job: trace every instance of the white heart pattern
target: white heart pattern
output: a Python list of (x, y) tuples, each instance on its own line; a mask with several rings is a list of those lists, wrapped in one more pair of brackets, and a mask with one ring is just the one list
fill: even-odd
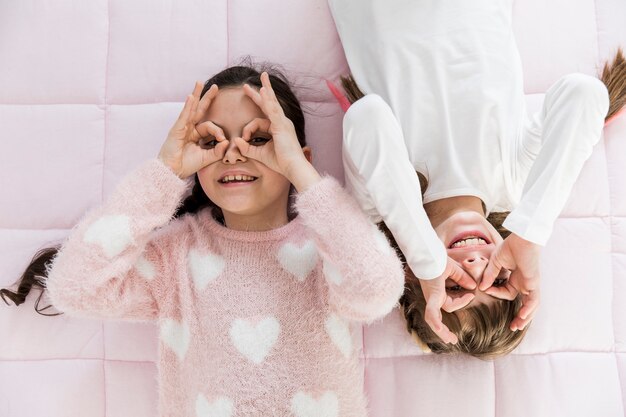
[(334, 314), (330, 314), (325, 321), (325, 329), (334, 344), (341, 352), (345, 358), (350, 358), (353, 350), (353, 341), (349, 326), (347, 322)]
[(165, 319), (160, 328), (160, 337), (163, 342), (176, 353), (178, 357), (181, 361), (184, 360), (190, 342), (191, 336), (189, 327), (185, 322), (179, 323), (172, 319)]
[(327, 260), (324, 260), (323, 265), (323, 273), (329, 282), (336, 285), (340, 285), (343, 281), (343, 277), (341, 273), (337, 267), (331, 262)]
[(196, 417), (231, 417), (233, 413), (233, 401), (225, 397), (218, 397), (211, 403), (201, 394), (199, 394), (196, 401)]
[(230, 329), (230, 337), (233, 344), (241, 354), (251, 361), (256, 364), (262, 363), (265, 358), (276, 343), (280, 330), (280, 324), (276, 318), (270, 316), (253, 325), (250, 321), (242, 319), (235, 319)]
[(292, 243), (287, 243), (282, 246), (278, 252), (277, 257), (283, 268), (294, 275), (299, 282), (303, 282), (315, 267), (318, 260), (318, 253), (314, 241), (308, 240), (301, 246), (297, 246)]
[(125, 215), (111, 215), (104, 216), (97, 220), (88, 227), (83, 237), (83, 241), (100, 245), (106, 255), (109, 259), (118, 255), (126, 249), (129, 245), (133, 243), (133, 239), (130, 227), (130, 218)]
[(298, 417), (337, 417), (339, 414), (339, 406), (338, 399), (335, 393), (327, 390), (317, 401), (312, 396), (300, 391), (293, 396), (291, 403), (291, 411)]
[(375, 247), (382, 253), (386, 255), (390, 253), (392, 249), (389, 241), (385, 235), (375, 226), (373, 231), (374, 235)]
[(140, 275), (146, 279), (149, 280), (153, 280), (156, 274), (156, 269), (153, 263), (147, 260), (144, 256), (140, 256), (140, 257), (135, 264), (135, 267)]
[(216, 279), (223, 271), (225, 264), (225, 260), (218, 255), (208, 252), (201, 252), (195, 249), (190, 249), (188, 256), (188, 263), (195, 286), (198, 291), (204, 290), (210, 282)]

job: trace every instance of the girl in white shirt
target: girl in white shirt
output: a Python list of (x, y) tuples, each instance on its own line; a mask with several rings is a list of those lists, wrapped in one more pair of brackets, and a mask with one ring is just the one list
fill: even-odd
[[(539, 251), (551, 234), (554, 223), (595, 143), (600, 139), (610, 100), (605, 85), (596, 78), (581, 74), (566, 75), (547, 91), (542, 109), (532, 116), (526, 114), (521, 64), (511, 26), (512, 0), (471, 0), (421, 1), (329, 0), (330, 6), (354, 79), (367, 95), (348, 108), (344, 121), (344, 164), (347, 186), (358, 199), (362, 208), (376, 221), (384, 221), (411, 269), (402, 303), (409, 330), (436, 352), (462, 351), (483, 358), (507, 353), (517, 346), (539, 303)], [(503, 226), (511, 232), (505, 240), (485, 218), (491, 213), (511, 211)], [(424, 176), (428, 185), (421, 196), (418, 173)]]

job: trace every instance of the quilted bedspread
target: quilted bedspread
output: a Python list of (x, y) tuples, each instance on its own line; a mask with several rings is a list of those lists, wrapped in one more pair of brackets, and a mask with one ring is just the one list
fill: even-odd
[[(335, 81), (349, 70), (325, 0), (89, 0), (0, 0), (0, 288), (14, 283), (38, 249), (61, 241), (86, 211), (104, 201), (122, 177), (146, 159), (155, 157), (195, 80), (202, 80), (245, 56), (279, 63), (293, 81), (307, 112), (307, 134), (318, 170), (343, 178), (340, 148), (342, 110), (326, 87), (325, 80)], [(573, 416), (623, 417), (626, 402), (626, 117), (624, 113), (605, 128), (604, 137), (588, 161), (542, 255), (542, 305), (523, 343), (511, 355), (491, 362), (462, 357), (444, 357), (422, 352), (405, 332), (398, 310), (371, 326), (354, 330), (359, 342), (371, 417), (442, 416), (510, 417)], [(146, 417), (156, 415), (156, 372), (157, 334), (155, 325), (40, 316), (34, 310), (36, 291), (19, 309), (0, 302), (0, 417)], [(520, 0), (514, 5), (515, 30), (524, 65), (526, 97), (532, 109), (539, 109), (547, 86), (567, 72), (599, 73), (600, 64), (626, 42), (626, 0)]]

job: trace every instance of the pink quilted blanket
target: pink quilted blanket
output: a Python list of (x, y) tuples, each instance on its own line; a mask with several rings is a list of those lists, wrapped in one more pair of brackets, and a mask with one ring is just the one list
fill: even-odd
[[(0, 1), (0, 288), (15, 282), (37, 249), (61, 241), (87, 209), (101, 203), (124, 175), (157, 152), (194, 81), (204, 79), (245, 55), (282, 64), (295, 83), (307, 111), (307, 133), (318, 169), (342, 178), (340, 146), (342, 110), (325, 85), (349, 71), (326, 1), (232, 0), (117, 0), (67, 1)], [(611, 122), (581, 175), (542, 258), (543, 304), (524, 342), (512, 355), (492, 362), (422, 353), (406, 334), (397, 310), (380, 322), (357, 331), (372, 417), (429, 416), (511, 417), (516, 416), (623, 417), (626, 394), (626, 114)], [(0, 303), (0, 417), (148, 417), (156, 414), (156, 328), (150, 325), (38, 316), (32, 309), (38, 294), (34, 293), (20, 309)], [(526, 0), (515, 3), (515, 29), (524, 64), (526, 96), (532, 108), (540, 107), (546, 87), (567, 72), (598, 73), (600, 63), (626, 42), (626, 2), (622, 0)]]

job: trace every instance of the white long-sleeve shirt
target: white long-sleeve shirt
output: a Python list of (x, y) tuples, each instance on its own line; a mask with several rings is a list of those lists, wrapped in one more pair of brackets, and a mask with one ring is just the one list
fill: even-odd
[[(606, 88), (595, 78), (579, 74), (564, 77), (547, 91), (543, 109), (531, 118), (526, 116), (521, 63), (511, 25), (512, 0), (460, 0), (432, 1), (398, 0), (382, 2), (374, 0), (329, 0), (331, 9), (353, 76), (363, 91), (379, 95), (390, 107), (394, 117), (385, 114), (384, 103), (352, 105), (344, 121), (344, 163), (347, 184), (373, 220), (384, 220), (396, 239), (414, 273), (422, 279), (436, 278), (444, 271), (447, 256), (445, 249), (434, 232), (422, 207), (424, 203), (454, 196), (471, 195), (482, 199), (487, 211), (512, 211), (503, 226), (525, 239), (544, 246), (582, 167), (600, 137), (608, 103)], [(422, 201), (415, 171), (425, 175), (429, 182)]]

